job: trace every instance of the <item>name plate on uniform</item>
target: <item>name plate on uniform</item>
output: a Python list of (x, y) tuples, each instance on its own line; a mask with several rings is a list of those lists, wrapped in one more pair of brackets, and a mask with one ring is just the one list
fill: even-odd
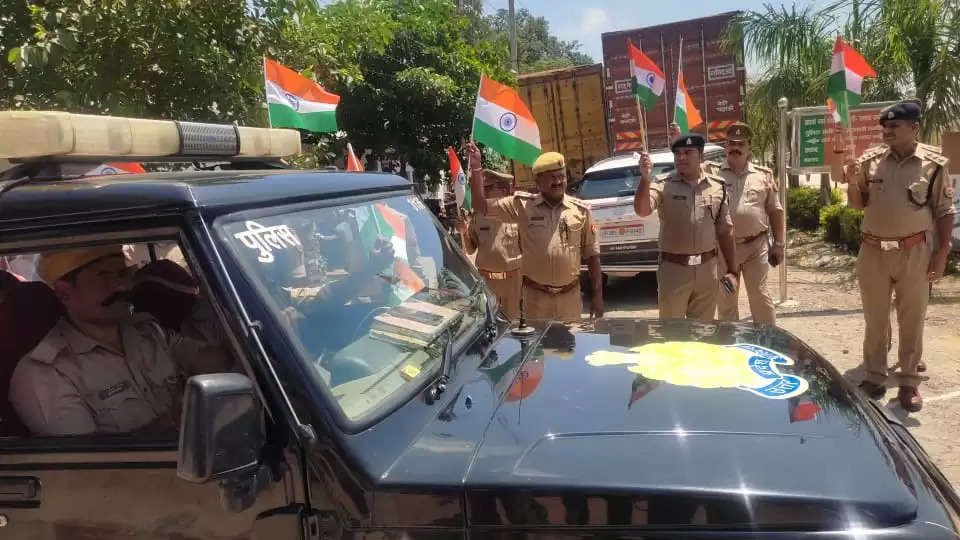
[(641, 240), (643, 233), (644, 224), (635, 224), (637, 225), (615, 226), (604, 227), (600, 229), (600, 242), (604, 243), (611, 242), (635, 242)]

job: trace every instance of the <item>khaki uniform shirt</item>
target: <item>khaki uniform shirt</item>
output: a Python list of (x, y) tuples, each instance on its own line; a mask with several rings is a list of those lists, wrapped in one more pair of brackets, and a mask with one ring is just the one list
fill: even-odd
[(650, 189), (651, 209), (658, 211), (660, 222), (660, 246), (662, 251), (674, 254), (693, 255), (709, 251), (717, 248), (717, 239), (716, 226), (720, 224), (732, 225), (728, 202), (723, 180), (716, 176), (705, 174), (695, 183), (684, 182), (674, 170), (661, 182), (651, 183)]
[(865, 233), (881, 239), (901, 238), (921, 232), (932, 231), (936, 220), (946, 215), (957, 214), (953, 202), (955, 187), (950, 177), (949, 160), (927, 145), (918, 144), (915, 153), (898, 161), (888, 146), (881, 146), (870, 149), (859, 159), (860, 173), (855, 179), (865, 197), (865, 212), (861, 230)]
[(507, 272), (516, 270), (520, 267), (521, 259), (519, 228), (516, 223), (505, 223), (487, 216), (476, 215), (471, 223), (468, 231), (477, 246), (476, 264), (479, 269), (491, 272)]
[(487, 204), (487, 216), (504, 222), (517, 224), (523, 249), (522, 266), (523, 274), (539, 284), (556, 287), (564, 286), (579, 278), (581, 262), (600, 253), (595, 226), (590, 209), (578, 199), (565, 195), (560, 204), (552, 207), (540, 194), (518, 193), (499, 199), (489, 200)]
[(770, 229), (769, 214), (783, 210), (779, 197), (777, 186), (772, 177), (772, 172), (768, 169), (748, 163), (743, 173), (737, 175), (727, 163), (720, 167), (717, 174), (725, 181), (731, 209), (735, 238), (750, 238)]
[[(125, 354), (121, 355), (101, 345), (78, 330), (65, 318), (61, 318), (39, 344), (19, 362), (11, 379), (9, 399), (28, 428), (34, 435), (69, 435), (93, 433), (119, 433), (132, 431), (167, 413), (180, 397), (182, 377), (178, 366), (189, 367), (192, 362), (200, 363), (200, 349), (206, 344), (166, 331), (149, 315), (138, 313), (120, 328)], [(190, 375), (201, 370), (188, 370)]]

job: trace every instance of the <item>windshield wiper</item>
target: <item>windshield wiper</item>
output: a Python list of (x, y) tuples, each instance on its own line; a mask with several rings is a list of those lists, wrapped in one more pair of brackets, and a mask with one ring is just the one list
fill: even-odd
[[(453, 363), (455, 340), (453, 328), (457, 323), (451, 323), (443, 335), (446, 339), (443, 344), (439, 378), (426, 390), (426, 401), (429, 405), (436, 401), (446, 389), (450, 376), (450, 370)], [(485, 308), (483, 337), (485, 344), (490, 342), (496, 334), (496, 326), (489, 300), (485, 296), (484, 301)], [(475, 298), (482, 290), (482, 282), (478, 280), (471, 291), (470, 297)], [(458, 320), (463, 317), (462, 312)]]

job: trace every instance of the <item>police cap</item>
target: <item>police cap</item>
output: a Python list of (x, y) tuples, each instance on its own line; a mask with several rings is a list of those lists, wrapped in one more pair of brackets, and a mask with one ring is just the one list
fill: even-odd
[(726, 133), (728, 141), (743, 142), (750, 142), (752, 138), (753, 134), (752, 130), (749, 125), (743, 122), (736, 122), (728, 128)]
[(565, 169), (565, 159), (563, 155), (557, 152), (545, 152), (539, 156), (533, 164), (532, 171), (535, 176), (547, 172), (558, 170)]
[(704, 136), (697, 134), (688, 133), (680, 136), (671, 144), (671, 150), (675, 151), (680, 148), (692, 147), (696, 147), (702, 152), (706, 143)]
[(903, 120), (915, 122), (921, 121), (922, 117), (922, 110), (921, 103), (917, 100), (907, 100), (901, 101), (882, 110), (878, 121), (882, 125), (889, 120)]
[(61, 250), (45, 253), (40, 256), (37, 265), (37, 272), (41, 279), (50, 285), (61, 279), (68, 274), (87, 266), (106, 257), (114, 256), (123, 257), (124, 253), (121, 245), (113, 245)]

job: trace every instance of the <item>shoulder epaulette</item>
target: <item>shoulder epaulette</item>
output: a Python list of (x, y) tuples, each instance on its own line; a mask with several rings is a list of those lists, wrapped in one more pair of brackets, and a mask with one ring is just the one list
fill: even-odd
[(721, 184), (725, 186), (726, 186), (726, 181), (720, 176), (715, 174), (707, 173), (706, 172), (705, 176), (707, 179)]
[(537, 197), (538, 195), (533, 193), (522, 191), (516, 191), (514, 194), (515, 197), (518, 197), (526, 199), (533, 199)]
[(715, 175), (717, 175), (721, 169), (721, 165), (715, 162), (707, 161), (702, 164), (702, 167), (705, 173)]
[(939, 148), (930, 145), (919, 143), (916, 152), (919, 157), (927, 159), (941, 166), (945, 166), (949, 160), (948, 158), (941, 153)]
[(568, 194), (567, 199), (568, 201), (577, 206), (586, 209), (590, 209), (589, 205), (582, 200), (576, 197), (570, 196)]
[(877, 145), (867, 149), (860, 157), (857, 161), (860, 162), (865, 162), (883, 155), (888, 151), (888, 147), (885, 145)]
[(753, 167), (759, 171), (772, 175), (773, 174), (773, 170), (769, 168), (759, 165), (753, 164)]

